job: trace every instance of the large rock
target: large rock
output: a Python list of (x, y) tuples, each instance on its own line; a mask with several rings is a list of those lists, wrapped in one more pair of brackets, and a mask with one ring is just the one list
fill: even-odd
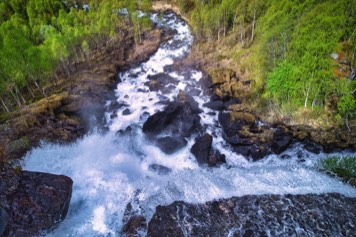
[(197, 138), (194, 145), (192, 146), (191, 151), (192, 153), (196, 158), (199, 164), (207, 164), (209, 160), (209, 157), (211, 149), (213, 138), (210, 134), (206, 134), (202, 136)]
[(333, 193), (318, 195), (314, 194), (300, 195), (260, 195), (262, 196), (251, 195), (213, 201), (202, 204), (191, 204), (180, 201), (177, 201), (167, 206), (160, 206), (156, 207), (156, 211), (149, 223), (147, 236), (151, 237), (166, 236), (166, 237), (201, 236), (219, 237), (224, 236), (353, 236), (356, 232), (356, 199)]
[(291, 143), (293, 138), (291, 134), (287, 131), (285, 131), (286, 129), (282, 127), (277, 127), (273, 134), (273, 141), (271, 147), (273, 152), (277, 154), (279, 154), (286, 150), (289, 146)]
[(159, 138), (158, 138), (156, 143), (159, 148), (165, 153), (168, 154), (172, 154), (174, 153), (185, 146), (186, 146), (187, 142), (185, 138), (181, 137), (178, 137), (167, 136)]
[(141, 191), (137, 190), (134, 195), (135, 195), (131, 201), (131, 202), (126, 205), (126, 208), (124, 212), (123, 219), (123, 224), (122, 235), (119, 236), (130, 237), (135, 237), (142, 236), (141, 234), (146, 232), (147, 230), (147, 221), (145, 217), (144, 216), (144, 211), (140, 205), (139, 201), (138, 196), (140, 192)]
[(4, 210), (6, 209), (0, 208), (0, 236), (2, 236), (2, 235), (5, 230), (9, 220), (9, 218), (8, 213)]
[(201, 112), (197, 104), (191, 96), (185, 95), (178, 95), (177, 100), (171, 102), (165, 107), (163, 111), (158, 112), (150, 116), (146, 121), (143, 126), (143, 132), (150, 134), (156, 135), (162, 132), (169, 133), (185, 137), (189, 136), (200, 129), (200, 117), (198, 114)]
[(9, 220), (3, 236), (19, 236), (24, 237), (29, 236), (33, 236), (52, 227), (57, 223), (64, 219), (68, 210), (71, 197), (72, 187), (73, 181), (68, 177), (61, 175), (56, 175), (45, 173), (25, 171), (21, 171), (19, 183), (15, 191), (7, 197), (9, 206), (8, 214), (9, 216)]

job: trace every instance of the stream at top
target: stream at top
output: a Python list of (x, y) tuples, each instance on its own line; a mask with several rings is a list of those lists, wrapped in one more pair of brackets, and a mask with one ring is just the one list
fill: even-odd
[[(345, 184), (318, 171), (315, 167), (316, 162), (326, 154), (316, 155), (303, 150), (302, 146), (297, 145), (278, 156), (271, 155), (257, 162), (252, 163), (240, 155), (236, 154), (222, 138), (221, 129), (217, 125), (217, 115), (213, 115), (211, 110), (202, 106), (210, 98), (201, 91), (199, 80), (204, 76), (201, 71), (190, 68), (183, 68), (176, 71), (167, 66), (187, 55), (193, 43), (193, 37), (188, 25), (171, 12), (161, 17), (152, 14), (151, 19), (160, 26), (178, 30), (173, 39), (163, 43), (158, 50), (147, 62), (120, 74), (116, 92), (116, 102), (122, 106), (117, 110), (108, 111), (106, 115), (109, 132), (102, 134), (94, 130), (82, 139), (70, 145), (62, 145), (45, 143), (39, 148), (34, 149), (26, 155), (23, 163), (24, 169), (68, 175), (74, 182), (71, 203), (66, 219), (47, 236), (121, 236), (123, 214), (127, 204), (134, 199), (138, 200), (148, 221), (153, 214), (157, 205), (167, 205), (174, 201), (179, 200), (194, 203), (201, 203), (215, 199), (252, 194), (298, 194), (336, 192), (352, 197), (356, 197), (356, 189)], [(200, 113), (201, 122), (209, 133), (214, 134), (213, 147), (226, 155), (227, 164), (216, 168), (200, 167), (190, 152), (195, 137), (191, 137), (185, 147), (170, 155), (165, 154), (143, 134), (142, 127), (148, 116), (164, 108), (164, 102), (175, 99), (180, 90), (189, 92), (194, 91), (194, 98), (204, 112)], [(164, 73), (174, 79), (160, 91), (150, 91), (146, 85), (150, 77), (160, 73)], [(172, 172), (165, 175), (160, 175), (149, 167), (154, 164), (170, 168)], [(127, 135), (118, 135), (117, 130), (126, 130), (127, 126), (133, 130)], [(304, 162), (299, 162), (297, 158), (298, 151), (303, 153)], [(292, 159), (284, 160), (279, 157), (284, 154), (290, 155)], [(109, 109), (113, 101), (108, 101), (106, 105)]]

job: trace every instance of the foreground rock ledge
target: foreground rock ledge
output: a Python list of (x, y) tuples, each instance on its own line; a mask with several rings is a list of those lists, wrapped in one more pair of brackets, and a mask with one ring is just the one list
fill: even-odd
[(41, 232), (49, 229), (65, 218), (68, 210), (71, 197), (73, 181), (67, 176), (36, 172), (22, 171), (19, 176), (19, 180), (18, 185), (12, 194), (8, 198), (8, 207), (6, 211), (6, 218), (2, 218), (8, 223), (3, 223), (5, 228), (3, 235), (0, 235), (4, 237), (9, 236), (20, 236), (22, 237), (33, 236)]
[(351, 198), (335, 193), (318, 195), (313, 194), (303, 195), (263, 195), (259, 196), (253, 195), (223, 199), (202, 204), (190, 204), (180, 201), (175, 202), (167, 206), (158, 206), (154, 215), (148, 225), (148, 231), (147, 236), (170, 236), (174, 237), (187, 236), (208, 236), (212, 237), (231, 236), (353, 236), (356, 232), (356, 198)]

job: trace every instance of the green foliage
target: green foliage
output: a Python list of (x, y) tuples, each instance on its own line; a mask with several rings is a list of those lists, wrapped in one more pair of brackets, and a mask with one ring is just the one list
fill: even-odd
[(341, 64), (331, 57), (331, 53), (341, 53), (349, 65), (356, 67), (356, 34), (355, 30), (356, 18), (356, 0), (327, 0), (323, 1), (315, 0), (305, 0), (301, 1), (289, 0), (203, 0), (177, 0), (176, 3), (182, 8), (184, 12), (188, 11), (196, 34), (198, 39), (217, 40), (228, 34), (235, 35), (236, 43), (241, 44), (242, 48), (251, 47), (257, 65), (255, 69), (259, 75), (254, 72), (250, 73), (257, 77), (265, 78), (266, 83), (259, 83), (260, 87), (266, 85), (264, 89), (259, 87), (259, 91), (265, 91), (264, 97), (269, 97), (282, 107), (286, 106), (312, 108), (322, 108), (333, 98), (339, 98), (333, 101), (339, 101), (340, 105), (333, 105), (344, 118), (346, 114), (350, 117), (356, 115), (350, 111), (354, 109), (355, 98), (349, 93), (353, 90), (350, 83), (346, 83), (343, 75), (335, 73), (335, 64)]
[[(89, 1), (90, 10), (83, 9), (83, 1), (39, 0), (1, 0), (0, 5), (0, 106), (3, 111), (8, 111), (16, 105), (21, 106), (27, 102), (22, 94), (27, 91), (35, 98), (34, 91), (46, 94), (43, 88), (49, 83), (54, 82), (58, 72), (71, 73), (71, 65), (68, 60), (88, 56), (92, 48), (103, 47), (109, 44), (120, 28), (135, 29), (138, 35), (151, 26), (147, 17), (137, 17), (137, 9), (148, 11), (151, 6), (150, 0), (93, 0)], [(128, 8), (131, 21), (129, 21), (127, 16), (119, 13), (119, 9)]]
[(321, 160), (320, 165), (321, 169), (325, 171), (329, 172), (342, 178), (343, 180), (348, 181), (354, 180), (356, 177), (356, 157), (352, 156), (344, 156), (336, 157), (338, 156), (334, 156), (330, 157), (326, 157), (326, 158)]

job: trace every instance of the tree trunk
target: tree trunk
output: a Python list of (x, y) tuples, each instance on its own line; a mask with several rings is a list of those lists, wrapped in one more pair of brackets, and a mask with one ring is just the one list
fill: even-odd
[(10, 111), (7, 106), (4, 100), (3, 99), (2, 97), (1, 100), (3, 107), (4, 108), (6, 112), (10, 112)]
[(30, 86), (28, 84), (27, 86), (28, 90), (32, 97), (33, 99), (35, 96)]
[(255, 3), (254, 9), (253, 22), (252, 29), (251, 42), (253, 42), (254, 38), (254, 33), (256, 22), (256, 5)]
[(11, 88), (10, 93), (14, 99), (17, 105), (20, 106), (22, 105), (20, 100), (16, 94), (14, 93), (12, 89)]

